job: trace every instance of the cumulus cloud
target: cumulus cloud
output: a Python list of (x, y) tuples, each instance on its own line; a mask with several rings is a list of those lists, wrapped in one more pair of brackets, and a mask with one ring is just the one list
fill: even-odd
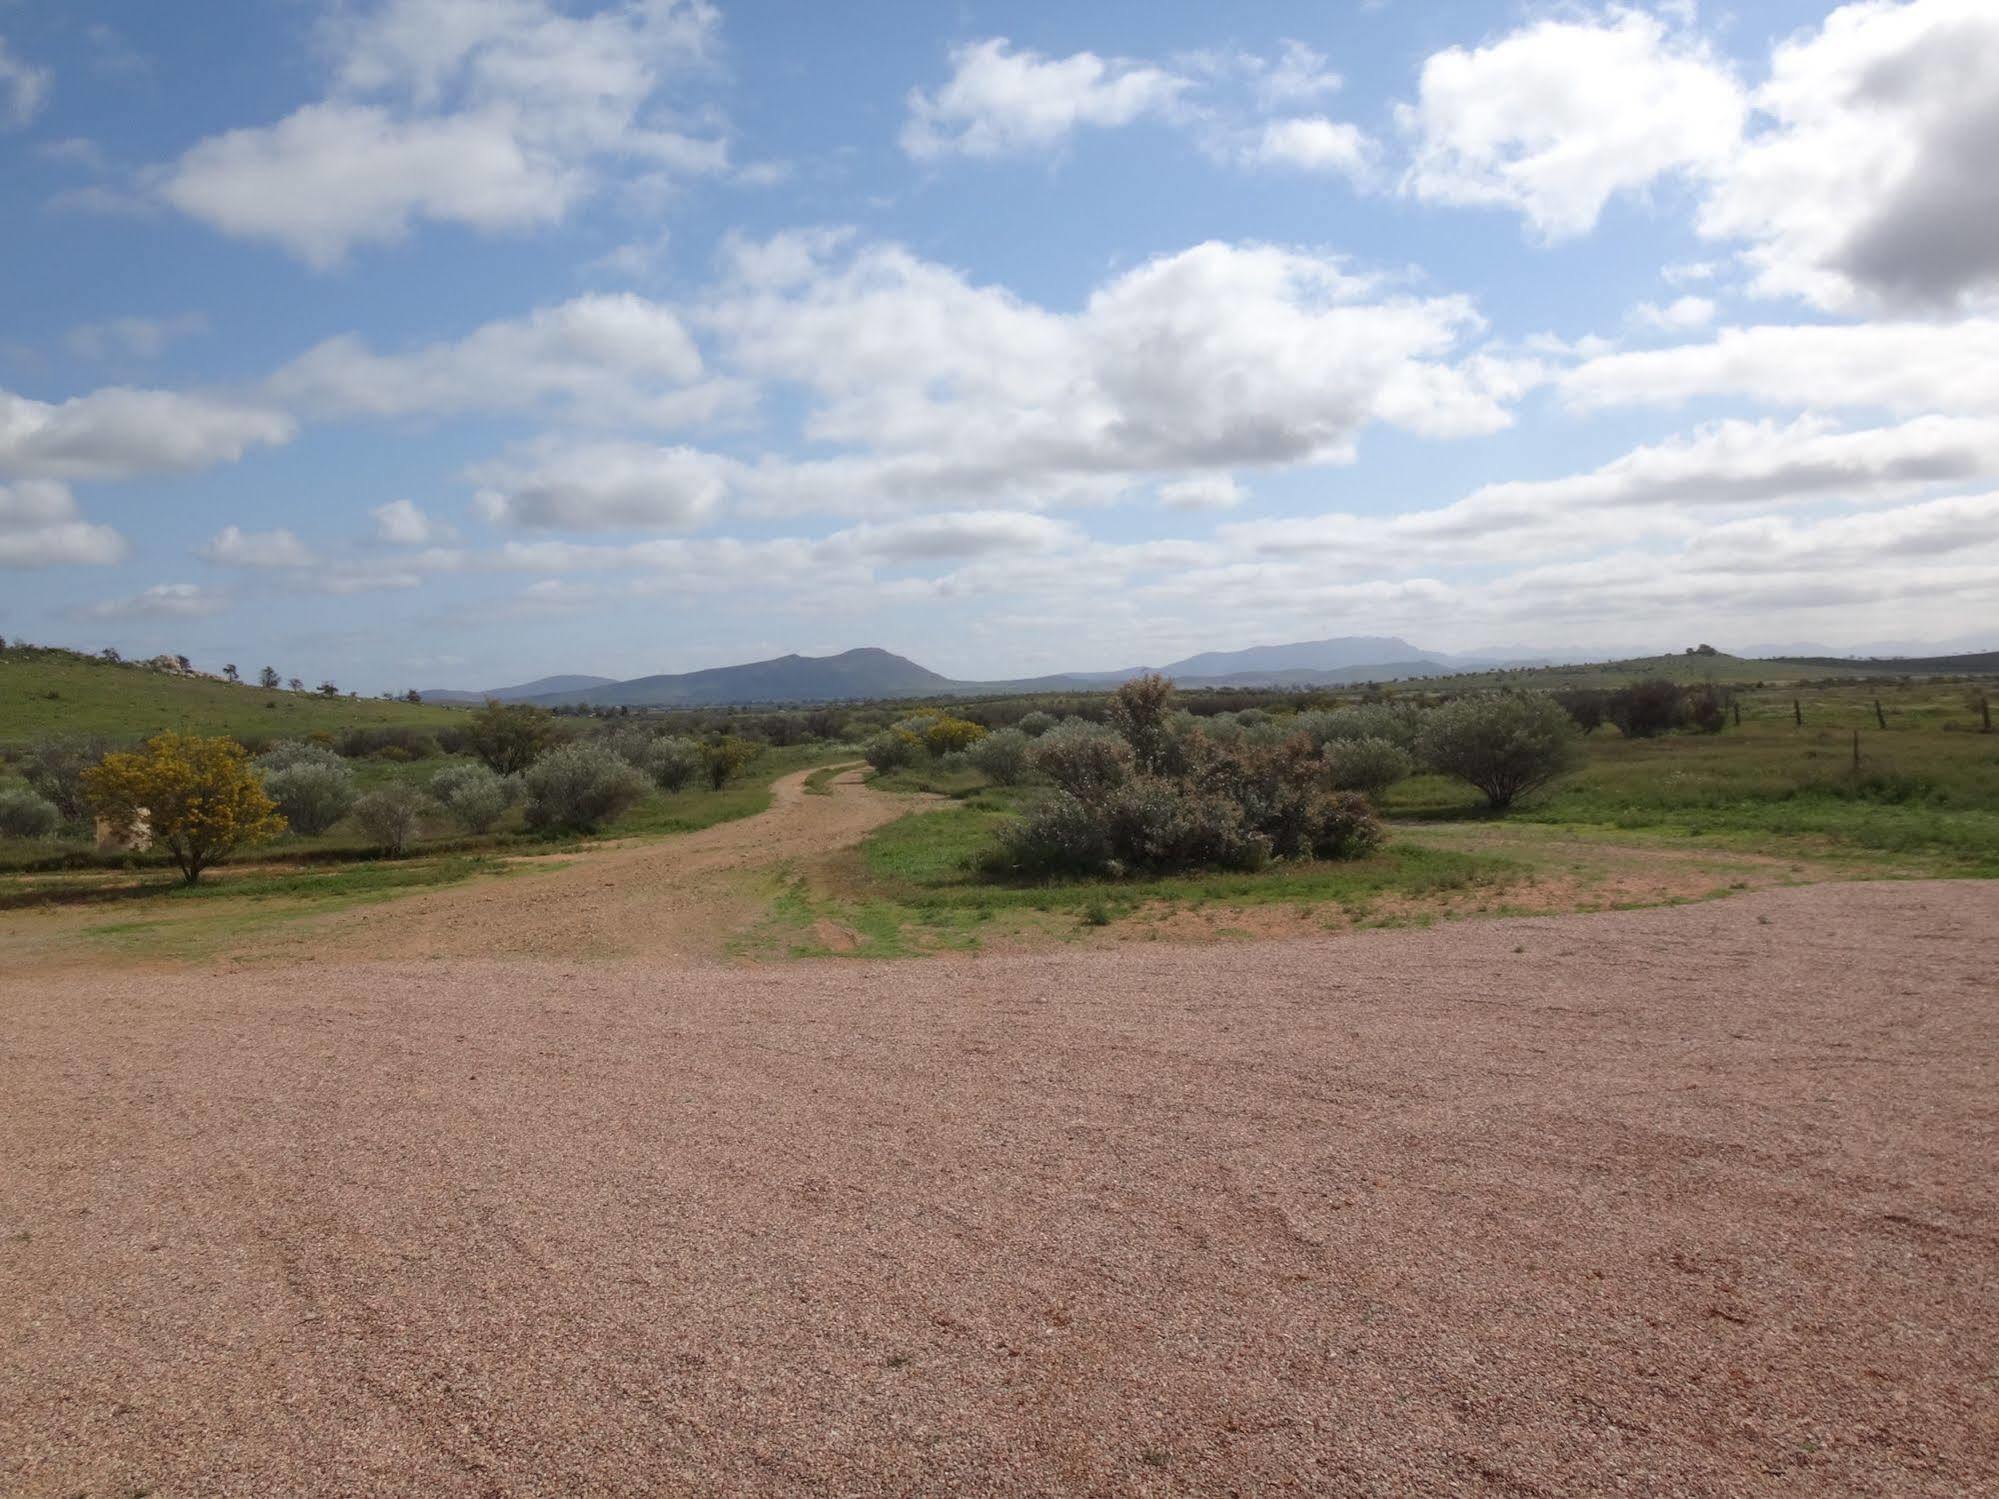
[(1159, 501), (1168, 509), (1187, 511), (1226, 510), (1238, 507), (1247, 499), (1247, 493), (1230, 474), (1219, 473), (1193, 476), (1163, 483), (1158, 488)]
[(1641, 327), (1665, 331), (1683, 332), (1704, 327), (1713, 322), (1718, 310), (1717, 305), (1711, 298), (1690, 295), (1680, 297), (1663, 306), (1649, 301), (1636, 304), (1630, 316), (1630, 321)]
[(235, 525), (228, 525), (200, 549), (197, 555), (210, 562), (224, 566), (261, 569), (291, 569), (312, 566), (316, 560), (310, 549), (290, 530), (281, 528), (263, 532), (247, 532)]
[(1625, 10), (1594, 18), (1540, 20), (1479, 49), (1449, 48), (1427, 58), (1421, 71), (1417, 101), (1398, 110), (1399, 121), (1413, 142), (1414, 159), (1404, 181), (1407, 190), (1431, 202), (1511, 208), (1524, 216), (1542, 237), (1555, 241), (1589, 231), (1611, 198), (1641, 190), (1664, 177), (1703, 174), (1731, 158), (1741, 136), (1747, 101), (1738, 83), (1707, 48), (1641, 11)]
[(1192, 83), (1186, 78), (1150, 65), (1083, 52), (1053, 59), (1029, 50), (1016, 50), (1006, 38), (992, 38), (952, 49), (952, 76), (935, 91), (913, 90), (908, 99), (909, 115), (900, 139), (904, 150), (915, 159), (929, 161), (953, 155), (993, 157), (1050, 149), (1062, 144), (1081, 127), (1118, 127), (1169, 112)]
[(475, 502), (487, 520), (526, 528), (589, 531), (640, 529), (689, 530), (710, 520), (722, 505), (732, 461), (683, 446), (661, 447), (631, 442), (600, 442), (545, 446), (519, 459), (488, 465), (474, 473), (483, 485)]
[(323, 342), (276, 373), (265, 388), (276, 403), (315, 415), (389, 417), (523, 411), (557, 401), (572, 417), (670, 427), (707, 420), (751, 398), (745, 386), (724, 380), (702, 382), (703, 360), (694, 342), (674, 310), (633, 294), (586, 296), (512, 320), (489, 323), (459, 341), (435, 343), (406, 353), (379, 354), (351, 334)]
[(97, 618), (143, 618), (188, 619), (212, 615), (227, 607), (228, 599), (189, 582), (155, 585), (134, 596), (100, 602), (87, 608), (84, 612)]
[(330, 95), (271, 125), (234, 130), (203, 140), (156, 174), (155, 189), (169, 204), (227, 234), (277, 243), (315, 267), (336, 266), (357, 246), (395, 243), (420, 221), (454, 223), (486, 231), (524, 229), (557, 222), (598, 189), (601, 165), (613, 159), (677, 177), (726, 169), (726, 143), (682, 134), (654, 116), (666, 80), (707, 56), (718, 16), (707, 0), (628, 0), (587, 15), (573, 15), (549, 0), (379, 0), (371, 5), (338, 8), (322, 34), (335, 74)]
[(370, 513), (375, 523), (374, 540), (385, 545), (404, 546), (423, 546), (440, 537), (442, 530), (421, 508), (408, 499), (400, 499), (373, 508)]
[(1358, 180), (1369, 175), (1373, 144), (1357, 126), (1319, 116), (1288, 117), (1268, 122), (1244, 153), (1246, 160), (1256, 165), (1289, 168), (1307, 172), (1335, 174)]
[(108, 565), (122, 560), (130, 550), (125, 540), (113, 527), (86, 522), (66, 485), (47, 480), (26, 480), (12, 484), (0, 484), (0, 567), (31, 568), (60, 565)]
[(34, 120), (45, 106), (52, 88), (53, 76), (48, 69), (31, 65), (11, 51), (5, 38), (0, 36), (0, 128), (24, 128)]
[(1705, 397), (1739, 397), (1785, 409), (1880, 408), (1904, 414), (1975, 412), (1999, 409), (1999, 318), (1944, 324), (1890, 321), (1825, 325), (1767, 325), (1722, 329), (1711, 341), (1650, 350), (1606, 353), (1585, 359), (1558, 377), (1562, 393), (1578, 408), (1677, 403)]
[(1875, 306), (1945, 308), (1999, 294), (1999, 89), (1999, 9), (1985, 0), (1867, 0), (1835, 9), (1819, 27), (1776, 47), (1768, 80), (1754, 95), (1760, 127), (1721, 174), (1700, 218), (1701, 229), (1710, 236), (1746, 240), (1758, 290), (1840, 310)]
[(262, 407), (215, 398), (162, 391), (111, 387), (58, 403), (45, 403), (0, 390), (0, 474), (70, 480), (119, 479), (145, 474), (184, 473), (239, 460), (251, 447), (284, 444), (296, 434), (291, 418)]
[(1500, 363), (1460, 357), (1481, 319), (1465, 298), (1393, 295), (1333, 258), (1272, 246), (1210, 243), (1149, 261), (1100, 285), (1077, 312), (1055, 312), (889, 245), (852, 245), (831, 239), (755, 252), (697, 314), (739, 370), (807, 392), (806, 437), (858, 451), (757, 479), (766, 495), (790, 486), (903, 502), (987, 501), (1003, 493), (1028, 506), (1116, 494), (1143, 477), (1351, 460), (1359, 433), (1377, 421), (1435, 437), (1488, 433), (1506, 425), (1519, 373)]

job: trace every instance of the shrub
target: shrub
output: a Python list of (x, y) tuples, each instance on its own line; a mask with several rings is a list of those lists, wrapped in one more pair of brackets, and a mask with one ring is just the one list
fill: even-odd
[(264, 774), (264, 788), (293, 831), (308, 837), (324, 833), (342, 818), (354, 804), (355, 794), (351, 774), (339, 763), (330, 765), (304, 760)]
[(419, 835), (423, 818), (430, 805), (429, 800), (409, 784), (397, 782), (382, 787), (359, 798), (353, 805), (352, 816), (356, 825), (372, 846), (391, 856), (403, 856)]
[(1485, 794), (1491, 807), (1504, 810), (1518, 798), (1547, 784), (1575, 764), (1578, 732), (1572, 719), (1551, 697), (1536, 693), (1460, 697), (1431, 712), (1418, 745), (1418, 757), (1435, 771), (1463, 779)]
[(1323, 754), (1332, 785), (1339, 789), (1360, 792), (1376, 800), (1390, 788), (1413, 773), (1414, 761), (1402, 748), (1385, 739), (1371, 738), (1333, 740), (1326, 744)]
[(1110, 847), (1104, 823), (1096, 811), (1064, 791), (1032, 808), (1024, 817), (1006, 828), (980, 865), (987, 873), (1004, 877), (1035, 877), (1100, 873), (1110, 861)]
[(267, 775), (302, 765), (311, 764), (344, 771), (345, 767), (340, 755), (326, 745), (300, 740), (280, 740), (270, 745), (254, 759), (253, 764)]
[(966, 719), (949, 716), (939, 716), (929, 722), (922, 732), (924, 746), (934, 757), (968, 749), (984, 737), (987, 732), (983, 727)]
[(154, 737), (139, 751), (110, 754), (82, 775), (86, 797), (117, 833), (130, 834), (143, 820), (154, 840), (166, 848), (186, 883), (193, 885), (205, 869), (243, 845), (263, 841), (283, 832), (285, 824), (239, 745), (227, 738), (202, 738), (167, 732)]
[(1031, 741), (1025, 733), (1015, 727), (993, 731), (965, 752), (969, 763), (995, 785), (1010, 786), (1019, 782), (1027, 772)]
[(1371, 738), (1385, 740), (1407, 751), (1413, 750), (1426, 716), (1423, 710), (1411, 704), (1351, 704), (1299, 714), (1292, 722), (1293, 731), (1306, 733), (1319, 749), (1333, 741)]
[(545, 753), (523, 775), (526, 825), (540, 831), (560, 829), (591, 832), (643, 800), (651, 787), (643, 775), (608, 750), (593, 744), (571, 744)]
[(1150, 673), (1125, 682), (1111, 695), (1107, 715), (1109, 726), (1131, 746), (1138, 770), (1156, 775), (1165, 769), (1175, 740), (1168, 723), (1173, 709), (1174, 687), (1162, 674)]
[(1347, 792), (1335, 792), (1316, 797), (1309, 817), (1308, 842), (1312, 853), (1320, 859), (1349, 860), (1365, 857), (1379, 848), (1385, 839), (1386, 832), (1369, 801), (1364, 796)]
[(472, 714), (465, 727), (466, 746), (494, 772), (504, 776), (524, 771), (562, 739), (562, 729), (549, 711), (529, 704), (509, 704), (490, 699), (484, 708)]
[(1666, 679), (1649, 679), (1628, 685), (1608, 694), (1605, 703), (1605, 715), (1628, 738), (1656, 737), (1682, 725), (1686, 717), (1684, 694), (1678, 684)]
[(1687, 691), (1684, 696), (1684, 709), (1689, 726), (1699, 733), (1712, 734), (1721, 732), (1727, 721), (1728, 697), (1712, 683), (1705, 683)]
[(922, 741), (907, 731), (892, 727), (870, 738), (863, 747), (863, 755), (877, 772), (886, 773), (912, 765), (923, 749)]
[(1581, 688), (1557, 691), (1551, 695), (1571, 717), (1585, 736), (1591, 734), (1605, 721), (1608, 693), (1600, 689)]
[(500, 820), (515, 798), (516, 786), (483, 765), (463, 764), (444, 768), (430, 780), (430, 795), (467, 833), (482, 834), (490, 831)]
[(650, 740), (634, 764), (663, 790), (670, 793), (679, 793), (704, 770), (704, 758), (701, 744), (696, 740), (673, 736), (660, 736)]
[(1018, 721), (1016, 727), (1029, 738), (1037, 738), (1055, 726), (1057, 721), (1053, 715), (1036, 709), (1027, 713)]
[(735, 776), (748, 766), (761, 752), (761, 747), (753, 741), (734, 736), (726, 736), (701, 745), (701, 765), (712, 789), (719, 791)]
[(33, 791), (56, 807), (63, 822), (80, 821), (89, 814), (89, 799), (84, 782), (85, 773), (113, 748), (109, 741), (89, 736), (42, 736), (31, 742), (22, 761), (21, 774)]
[(1130, 744), (1113, 730), (1078, 718), (1069, 718), (1034, 741), (1028, 763), (1066, 793), (1085, 801), (1099, 799), (1131, 776), (1135, 758)]
[(64, 821), (56, 804), (31, 789), (16, 787), (0, 791), (0, 836), (30, 839), (44, 839), (54, 836)]

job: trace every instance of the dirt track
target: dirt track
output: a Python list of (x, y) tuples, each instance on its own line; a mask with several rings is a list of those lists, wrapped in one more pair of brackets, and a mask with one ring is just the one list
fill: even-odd
[(1990, 1494), (1999, 1488), (1999, 1005), (1992, 958), (1999, 889), (1968, 884), (1829, 885), (1668, 910), (1447, 926), (1243, 948), (1139, 948), (937, 965), (414, 964), (0, 979), (0, 1491), (12, 1495), (580, 1495), (654, 1493)]
[(834, 794), (816, 795), (804, 790), (809, 770), (775, 781), (772, 806), (765, 813), (690, 833), (600, 847), (559, 870), (538, 870), (513, 880), (474, 882), (301, 926), (277, 939), (280, 946), (321, 953), (332, 943), (377, 959), (631, 957), (674, 960), (718, 955), (729, 933), (763, 909), (750, 882), (793, 861), (808, 861), (857, 843), (871, 830), (927, 804), (929, 799), (875, 793), (861, 785), (862, 766), (834, 778)]

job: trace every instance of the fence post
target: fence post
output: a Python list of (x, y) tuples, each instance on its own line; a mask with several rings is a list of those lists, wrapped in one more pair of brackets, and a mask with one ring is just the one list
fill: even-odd
[(1794, 698), (1794, 726), (1802, 728), (1802, 716), (1801, 699)]
[(1885, 731), (1887, 727), (1886, 719), (1881, 700), (1877, 697), (1874, 701), (1874, 706), (1878, 727)]

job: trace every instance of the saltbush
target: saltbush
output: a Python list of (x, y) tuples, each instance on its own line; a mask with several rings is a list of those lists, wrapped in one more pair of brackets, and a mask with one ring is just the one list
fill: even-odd
[(58, 832), (64, 820), (58, 806), (29, 788), (15, 787), (0, 791), (0, 836), (29, 839), (44, 839), (52, 837)]
[(1414, 772), (1413, 758), (1394, 742), (1376, 737), (1357, 739), (1336, 739), (1325, 744), (1323, 754), (1332, 786), (1344, 790), (1360, 792), (1377, 800), (1390, 788)]
[(1045, 711), (1035, 710), (1027, 713), (1021, 717), (1016, 726), (1019, 730), (1030, 738), (1037, 738), (1055, 726), (1057, 719)]
[(346, 767), (340, 755), (329, 746), (309, 741), (292, 739), (275, 741), (255, 757), (252, 764), (267, 775), (302, 765), (316, 765), (345, 771)]
[(1020, 781), (1027, 771), (1031, 739), (1018, 727), (991, 732), (965, 752), (969, 763), (995, 785), (1010, 786)]
[(400, 856), (406, 853), (420, 834), (422, 821), (432, 804), (414, 787), (402, 782), (393, 782), (368, 793), (354, 802), (351, 814), (354, 824), (372, 846), (391, 856)]
[(651, 788), (645, 776), (607, 749), (591, 744), (570, 744), (544, 753), (522, 776), (526, 825), (538, 831), (555, 830), (594, 831), (643, 800)]
[(908, 731), (898, 728), (890, 728), (868, 739), (862, 748), (864, 756), (872, 767), (879, 772), (886, 773), (909, 766), (923, 753), (923, 741)]
[(1086, 801), (1096, 799), (1121, 784), (1133, 773), (1135, 757), (1131, 746), (1112, 729), (1078, 718), (1066, 719), (1034, 742), (1028, 758), (1030, 766), (1064, 791)]
[(499, 776), (482, 764), (458, 764), (439, 771), (430, 781), (430, 794), (452, 819), (468, 833), (481, 834), (489, 832), (502, 818), (515, 799), (517, 784)]
[(292, 830), (303, 836), (316, 836), (327, 831), (351, 810), (356, 800), (352, 776), (343, 765), (301, 761), (264, 774), (264, 788)]
[(109, 741), (94, 736), (44, 735), (31, 742), (21, 762), (20, 773), (30, 788), (45, 800), (55, 805), (63, 822), (78, 822), (89, 815), (89, 801), (84, 782), (85, 774), (113, 748)]

